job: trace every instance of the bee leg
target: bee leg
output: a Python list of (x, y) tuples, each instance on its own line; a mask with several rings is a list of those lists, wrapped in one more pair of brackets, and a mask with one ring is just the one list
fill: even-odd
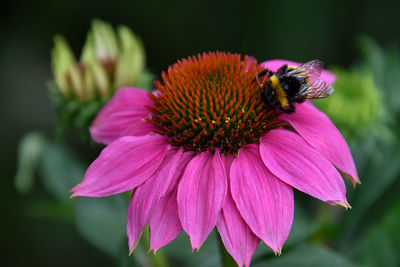
[(269, 76), (272, 76), (273, 74), (273, 72), (267, 68), (259, 72), (253, 80), (253, 81), (256, 80), (257, 80), (257, 81), (261, 89), (262, 87), (262, 86), (259, 80), (259, 77), (263, 76), (268, 73)]
[(282, 65), (276, 72), (277, 76), (280, 76), (286, 73), (288, 69), (288, 65), (286, 64)]
[(289, 104), (289, 108), (287, 113), (294, 113), (295, 112), (295, 108), (293, 103), (291, 101)]
[(267, 68), (262, 70), (256, 75), (256, 79), (257, 78), (261, 76), (263, 76), (268, 73), (270, 77), (271, 75), (272, 77), (273, 72)]
[(265, 86), (262, 91), (261, 94), (261, 98), (264, 105), (265, 106), (270, 107), (275, 110), (277, 110), (280, 108), (279, 104), (276, 99), (275, 91), (268, 86)]
[(269, 94), (267, 92), (265, 86), (261, 92), (261, 98), (264, 105), (265, 106), (269, 104), (270, 102), (270, 97), (268, 97)]
[(281, 107), (280, 106), (280, 111), (281, 109), (284, 113), (291, 114), (295, 112), (295, 108), (293, 102), (289, 102), (289, 106)]

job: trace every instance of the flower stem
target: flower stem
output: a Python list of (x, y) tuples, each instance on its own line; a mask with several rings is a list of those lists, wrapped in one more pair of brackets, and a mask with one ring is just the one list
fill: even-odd
[[(159, 249), (158, 251), (157, 249), (157, 253), (149, 252), (148, 255), (149, 258), (152, 265), (152, 266), (157, 267), (169, 267), (168, 261), (165, 255), (162, 250), (163, 249)], [(147, 227), (146, 226), (142, 234), (142, 239), (146, 248), (149, 248), (150, 244), (149, 235), (149, 228)]]
[(237, 265), (235, 261), (227, 251), (222, 241), (220, 236), (218, 234), (218, 241), (220, 253), (222, 264), (222, 266), (227, 267), (236, 267)]

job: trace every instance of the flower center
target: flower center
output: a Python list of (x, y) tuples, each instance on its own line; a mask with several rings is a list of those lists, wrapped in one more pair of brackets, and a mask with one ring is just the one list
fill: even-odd
[(258, 72), (263, 69), (254, 58), (246, 56), (242, 57), (238, 54), (218, 52), (211, 52), (181, 60), (169, 67), (167, 73), (162, 72), (162, 81), (155, 82), (155, 87), (160, 92), (150, 95), (155, 105), (150, 109), (153, 114), (152, 123), (156, 125), (157, 131), (161, 134), (169, 137), (169, 142), (176, 146), (183, 146), (186, 150), (199, 151), (213, 150), (218, 147), (222, 152), (236, 154), (238, 150), (246, 144), (259, 143), (260, 136), (276, 126), (275, 118), (279, 115), (269, 107), (265, 107), (261, 100), (261, 94), (259, 85), (254, 79)]

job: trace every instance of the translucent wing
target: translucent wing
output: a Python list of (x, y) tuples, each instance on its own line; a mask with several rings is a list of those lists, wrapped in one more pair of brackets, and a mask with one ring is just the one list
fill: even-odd
[(313, 60), (308, 62), (307, 62), (299, 66), (298, 69), (300, 69), (306, 72), (311, 80), (316, 80), (321, 74), (323, 70), (324, 64), (322, 61), (318, 60)]
[(295, 77), (300, 79), (304, 79), (309, 78), (309, 73), (308, 75), (307, 71), (302, 68), (298, 67), (296, 67), (292, 69), (289, 69), (287, 73), (282, 76), (284, 76)]
[(308, 83), (302, 86), (297, 96), (300, 98), (312, 99), (323, 98), (327, 97), (333, 94), (334, 90), (334, 88), (330, 85), (325, 82), (325, 81), (317, 79), (313, 82)]

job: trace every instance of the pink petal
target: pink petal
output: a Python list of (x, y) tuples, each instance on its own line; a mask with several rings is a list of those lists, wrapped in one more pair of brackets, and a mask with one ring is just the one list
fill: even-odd
[(282, 114), (278, 119), (289, 122), (293, 127), (309, 144), (320, 152), (329, 160), (348, 177), (355, 183), (359, 183), (359, 180), (356, 168), (348, 145), (339, 131), (326, 115), (315, 107), (309, 100), (296, 106), (296, 112), (292, 114)]
[[(217, 228), (225, 247), (228, 252), (235, 260), (239, 266), (249, 266), (251, 261), (252, 256), (255, 252), (258, 246), (260, 239), (253, 234), (253, 233), (241, 216), (232, 198), (229, 186), (228, 189), (227, 196), (217, 223)], [(231, 162), (225, 165), (227, 174), (228, 178), (229, 176)], [(227, 155), (228, 161), (232, 161), (231, 157)]]
[(230, 187), (233, 199), (241, 215), (256, 236), (263, 240), (269, 247), (277, 253), (280, 253), (282, 246), (289, 234), (293, 221), (294, 210), (293, 193), (292, 188), (275, 177), (265, 166), (260, 156), (258, 145), (249, 145), (248, 147), (239, 149), (238, 157), (233, 161), (230, 173)]
[[(269, 60), (262, 63), (261, 64), (264, 68), (268, 68), (272, 71), (274, 72), (278, 70), (282, 65), (286, 64), (290, 66), (300, 66), (302, 63), (295, 62), (293, 61), (279, 59), (275, 59), (273, 60)], [(336, 79), (336, 75), (333, 73), (327, 70), (323, 70), (323, 71), (319, 79), (324, 81), (327, 83), (332, 85), (334, 83)]]
[(152, 106), (153, 102), (149, 97), (147, 92), (143, 90), (135, 88), (126, 87), (118, 90), (113, 97), (100, 111), (90, 128), (91, 137), (98, 143), (108, 144), (123, 136), (141, 136), (154, 131), (154, 125), (145, 120), (149, 118), (150, 113), (146, 106)]
[(160, 172), (158, 176), (159, 177), (157, 187), (159, 190), (160, 197), (163, 197), (168, 194), (172, 191), (176, 189), (177, 185), (181, 178), (187, 165), (194, 156), (194, 153), (191, 151), (186, 151), (185, 153), (183, 147), (180, 147), (179, 149), (173, 152), (174, 154), (171, 159), (162, 170), (160, 167)]
[(191, 244), (193, 249), (199, 249), (202, 244), (215, 225), (226, 196), (227, 188), (227, 181), (225, 169), (218, 150), (213, 153), (208, 151), (200, 153), (193, 158), (188, 165), (184, 173), (178, 188), (178, 207), (179, 217), (183, 228), (190, 237)]
[(153, 213), (153, 210), (163, 196), (174, 190), (176, 191), (176, 186), (183, 173), (186, 166), (193, 154), (189, 152), (183, 153), (183, 149), (182, 147), (178, 150), (169, 150), (166, 154), (156, 173), (143, 184), (137, 187), (132, 196), (128, 210), (127, 225), (127, 231), (130, 247), (131, 250), (138, 241), (145, 226), (148, 222)]
[(336, 168), (322, 155), (308, 144), (297, 134), (288, 130), (282, 129), (276, 129), (270, 131), (261, 138), (260, 151), (262, 159), (266, 166), (273, 174), (286, 183), (314, 197), (326, 202), (340, 204), (344, 206), (349, 206), (345, 196), (346, 188), (343, 180)]
[(170, 149), (166, 141), (165, 137), (158, 135), (147, 135), (140, 137), (133, 137), (129, 136), (121, 138), (107, 146), (98, 157), (89, 167), (82, 182), (71, 190), (74, 196), (80, 196), (97, 197), (108, 196), (130, 190), (146, 181), (158, 168), (163, 158), (166, 151)]
[(178, 214), (177, 195), (177, 189), (168, 195), (160, 199), (154, 210), (149, 223), (150, 229), (150, 250), (157, 251), (160, 247), (164, 246), (172, 241), (181, 233), (182, 229)]
[(134, 203), (135, 194), (140, 187), (137, 188), (132, 194), (131, 198), (129, 202), (127, 217), (127, 232), (129, 248), (130, 253), (135, 249), (140, 238), (146, 222), (142, 223), (141, 222), (140, 217), (135, 216), (138, 212), (135, 208), (136, 203)]

